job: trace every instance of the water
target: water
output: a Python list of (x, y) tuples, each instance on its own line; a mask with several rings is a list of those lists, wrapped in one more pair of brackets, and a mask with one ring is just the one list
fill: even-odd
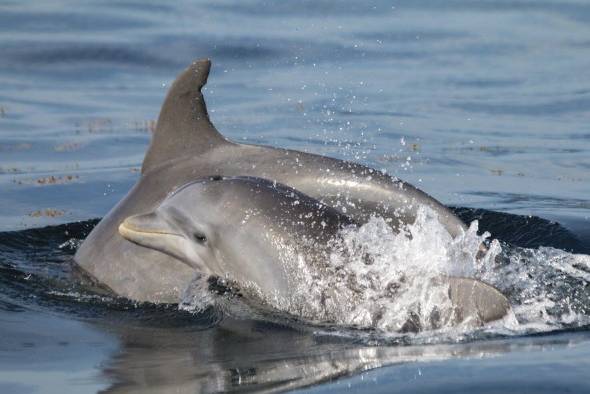
[[(589, 3), (582, 1), (425, 1), (380, 2), (177, 2), (171, 5), (148, 2), (3, 2), (0, 11), (0, 247), (0, 391), (14, 393), (43, 392), (129, 392), (270, 391), (300, 388), (314, 392), (455, 392), (588, 392), (589, 345), (590, 161)], [(502, 289), (509, 297), (517, 320), (482, 329), (438, 330), (401, 335), (376, 327), (361, 329), (311, 325), (301, 321), (221, 318), (216, 311), (179, 311), (176, 306), (138, 305), (103, 293), (79, 279), (70, 263), (77, 243), (134, 183), (163, 97), (174, 76), (194, 58), (211, 57), (214, 66), (205, 93), (212, 120), (221, 132), (234, 140), (280, 146), (359, 161), (408, 180), (450, 206), (468, 223), (478, 219), (478, 229), (491, 232), (491, 254), (481, 265), (469, 267), (471, 242), (440, 251), (429, 220), (415, 231), (424, 236), (420, 249), (407, 245), (416, 268), (435, 260), (441, 269), (468, 270)], [(390, 241), (368, 233), (365, 246), (376, 253)]]

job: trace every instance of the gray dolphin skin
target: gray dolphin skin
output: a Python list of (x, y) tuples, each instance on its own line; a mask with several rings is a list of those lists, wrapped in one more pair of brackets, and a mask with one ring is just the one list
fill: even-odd
[(124, 238), (141, 246), (157, 250), (180, 260), (196, 271), (205, 275), (231, 279), (236, 282), (255, 284), (263, 294), (287, 297), (296, 290), (293, 286), (298, 285), (290, 277), (291, 271), (297, 268), (297, 257), (304, 255), (307, 263), (317, 270), (328, 259), (329, 241), (335, 238), (342, 227), (353, 224), (347, 216), (292, 188), (263, 179), (251, 177), (237, 177), (227, 178), (216, 177), (205, 180), (196, 181), (183, 186), (162, 202), (154, 211), (129, 217), (120, 224), (119, 231)]
[[(349, 217), (292, 188), (264, 179), (252, 177), (213, 177), (184, 185), (163, 201), (154, 211), (129, 217), (120, 224), (119, 231), (123, 237), (138, 245), (158, 251), (178, 259), (205, 277), (217, 277), (237, 288), (246, 298), (249, 294), (261, 299), (289, 299), (291, 295), (303, 291), (307, 294), (310, 285), (299, 271), (305, 271), (319, 277), (336, 276), (334, 271), (330, 271), (330, 254), (340, 253), (338, 240), (344, 227), (357, 226)], [(447, 324), (455, 325), (467, 321), (471, 324), (480, 325), (503, 317), (509, 312), (509, 304), (501, 293), (485, 283), (472, 279), (442, 276), (434, 278), (433, 285), (447, 286), (451, 308), (437, 312)], [(322, 291), (322, 304), (339, 303), (338, 296), (328, 284)], [(420, 319), (410, 319), (399, 328), (405, 331), (421, 331)], [(347, 302), (354, 303), (353, 299), (362, 289), (356, 288), (346, 295)], [(242, 292), (248, 287), (256, 291)], [(352, 283), (349, 278), (342, 281)], [(319, 314), (324, 318), (330, 314)]]
[(131, 190), (101, 221), (88, 236), (76, 253), (75, 260), (82, 269), (117, 294), (134, 300), (161, 303), (177, 303), (195, 271), (177, 258), (130, 242), (120, 235), (118, 229), (125, 219), (136, 214), (153, 211), (170, 192), (192, 181), (212, 175), (231, 176), (253, 176), (275, 181), (296, 189), (349, 216), (357, 223), (364, 223), (372, 213), (391, 219), (392, 226), (414, 222), (419, 207), (425, 205), (435, 210), (441, 222), (453, 237), (467, 229), (458, 217), (439, 202), (411, 185), (374, 169), (355, 163), (287, 149), (236, 143), (228, 140), (218, 132), (210, 122), (201, 89), (206, 82), (210, 68), (210, 60), (200, 60), (194, 62), (178, 76), (169, 91), (160, 113), (156, 129), (142, 166), (141, 177)]

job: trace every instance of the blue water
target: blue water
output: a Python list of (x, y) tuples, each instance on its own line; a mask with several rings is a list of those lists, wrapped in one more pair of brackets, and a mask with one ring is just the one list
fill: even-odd
[[(316, 333), (313, 328), (227, 320), (217, 323), (214, 315), (193, 316), (170, 307), (138, 305), (95, 292), (72, 280), (70, 240), (80, 239), (134, 184), (165, 92), (175, 76), (195, 58), (211, 57), (214, 67), (204, 92), (213, 122), (223, 134), (234, 140), (292, 148), (357, 161), (386, 171), (416, 185), (459, 212), (466, 221), (480, 218), (480, 227), (515, 248), (550, 247), (590, 255), (590, 3), (583, 1), (450, 1), (300, 2), (229, 1), (160, 3), (144, 1), (67, 2), (4, 1), (0, 6), (0, 355), (0, 392), (187, 392), (284, 390), (304, 387), (311, 392), (571, 392), (589, 392), (590, 332), (582, 322), (517, 336), (462, 338), (430, 344), (374, 342)], [(588, 282), (568, 284), (586, 295)], [(582, 315), (590, 308), (580, 295)]]

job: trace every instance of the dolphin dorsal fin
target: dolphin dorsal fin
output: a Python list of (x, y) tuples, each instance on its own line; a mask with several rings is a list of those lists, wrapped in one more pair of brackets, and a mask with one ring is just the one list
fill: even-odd
[(216, 129), (210, 121), (201, 89), (205, 84), (210, 71), (211, 63), (209, 59), (202, 59), (194, 62), (176, 78), (167, 95), (159, 115), (156, 128), (149, 148), (144, 159), (142, 167), (142, 175), (168, 161), (189, 155), (194, 156), (225, 143), (230, 143)]

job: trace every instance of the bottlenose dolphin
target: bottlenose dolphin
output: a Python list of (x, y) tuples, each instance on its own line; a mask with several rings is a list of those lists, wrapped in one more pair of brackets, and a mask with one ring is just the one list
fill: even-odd
[(353, 224), (352, 220), (330, 207), (296, 190), (269, 180), (251, 177), (212, 178), (194, 181), (178, 189), (162, 202), (154, 211), (128, 217), (119, 225), (119, 232), (125, 238), (139, 245), (165, 253), (183, 262), (199, 273), (245, 283), (255, 284), (264, 293), (287, 297), (294, 291), (296, 271), (299, 257), (303, 256), (307, 264), (319, 268), (328, 257), (328, 242), (334, 238), (342, 227)]
[[(172, 256), (195, 270), (198, 280), (214, 284), (214, 288), (200, 287), (202, 291), (219, 291), (219, 284), (226, 284), (224, 292), (236, 292), (242, 297), (256, 298), (269, 306), (309, 319), (327, 323), (347, 322), (348, 317), (343, 317), (365, 300), (363, 295), (366, 284), (359, 285), (354, 271), (348, 271), (345, 264), (372, 265), (371, 261), (349, 259), (349, 254), (344, 255), (346, 262), (331, 259), (334, 253), (342, 254), (346, 249), (340, 249), (343, 228), (357, 226), (348, 216), (292, 188), (264, 179), (252, 177), (213, 177), (184, 185), (169, 196), (154, 211), (125, 218), (119, 227), (120, 234), (131, 242)], [(479, 325), (504, 317), (509, 310), (509, 303), (502, 294), (491, 286), (472, 279), (439, 276), (430, 278), (420, 277), (419, 282), (430, 280), (432, 287), (444, 286), (451, 302), (437, 307), (435, 327), (454, 325), (464, 322)], [(420, 331), (425, 316), (409, 318), (398, 326), (399, 331)], [(376, 313), (368, 312), (362, 324), (372, 325), (384, 315), (378, 307)], [(388, 296), (394, 297), (400, 292), (390, 293), (389, 288), (400, 286), (400, 283), (384, 283), (377, 286)], [(317, 278), (326, 284), (311, 290), (310, 278)], [(211, 283), (210, 278), (220, 278)]]
[(171, 87), (162, 107), (153, 137), (142, 166), (141, 177), (129, 192), (101, 221), (88, 236), (76, 253), (75, 260), (83, 270), (121, 296), (139, 301), (162, 302), (178, 302), (193, 269), (167, 255), (129, 242), (118, 234), (118, 227), (128, 216), (153, 210), (171, 191), (193, 180), (216, 174), (227, 176), (255, 176), (279, 182), (294, 188), (346, 214), (359, 223), (363, 223), (374, 213), (390, 220), (393, 226), (414, 222), (419, 206), (427, 205), (437, 212), (439, 219), (453, 237), (466, 230), (464, 223), (442, 204), (413, 186), (377, 170), (355, 163), (287, 149), (235, 143), (222, 136), (210, 122), (201, 89), (206, 82), (210, 68), (210, 60), (200, 60), (193, 63), (179, 75)]

